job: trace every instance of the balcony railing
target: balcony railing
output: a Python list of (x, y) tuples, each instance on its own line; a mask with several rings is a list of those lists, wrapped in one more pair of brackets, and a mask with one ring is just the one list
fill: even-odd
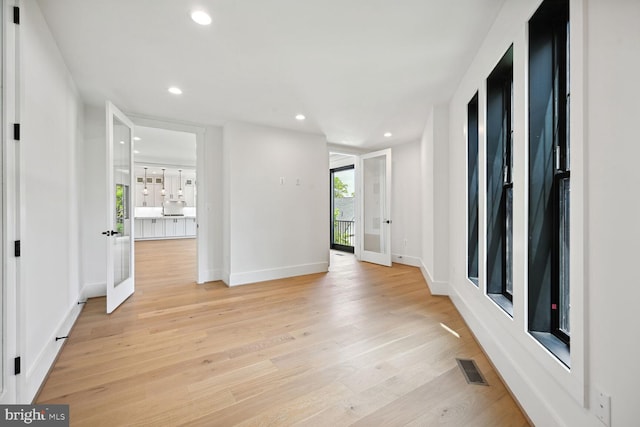
[(334, 220), (334, 226), (333, 243), (338, 245), (354, 247), (354, 221), (338, 220)]

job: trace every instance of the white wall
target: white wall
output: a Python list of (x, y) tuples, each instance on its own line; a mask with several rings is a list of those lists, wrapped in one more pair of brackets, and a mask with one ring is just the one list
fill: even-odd
[[(637, 83), (640, 67), (637, 47), (640, 43), (640, 30), (636, 22), (640, 12), (640, 2), (629, 0), (600, 1), (596, 0), (571, 0), (571, 135), (572, 164), (571, 319), (572, 325), (571, 368), (567, 369), (526, 333), (527, 198), (526, 73), (527, 21), (540, 4), (539, 0), (506, 3), (450, 102), (449, 172), (450, 264), (449, 278), (450, 297), (535, 425), (602, 426), (595, 413), (597, 391), (602, 391), (611, 396), (611, 426), (636, 425), (640, 416), (636, 395), (640, 351), (634, 317), (640, 290), (634, 284), (637, 244), (640, 234), (636, 219), (640, 203), (632, 190), (640, 184), (636, 165), (640, 152), (635, 123), (639, 114), (640, 87)], [(480, 288), (475, 287), (466, 277), (466, 105), (475, 92), (479, 89), (480, 123), (484, 122), (486, 100), (485, 79), (511, 43), (514, 43), (514, 258), (514, 317), (510, 318), (485, 296), (484, 239), (480, 241)], [(480, 189), (485, 187), (484, 128), (480, 127)], [(481, 208), (480, 221), (483, 236), (485, 213)], [(435, 195), (434, 205), (445, 202)]]
[(329, 258), (329, 164), (326, 140), (320, 136), (249, 124), (233, 122), (225, 125), (224, 132), (223, 166), (224, 170), (224, 229), (227, 234), (224, 239), (225, 249), (225, 280), (228, 285), (240, 284), (318, 272), (327, 271)]
[(28, 403), (34, 396), (62, 344), (55, 336), (65, 336), (80, 310), (77, 304), (79, 296), (81, 267), (79, 262), (80, 244), (78, 193), (80, 188), (78, 168), (82, 152), (83, 112), (78, 92), (36, 3), (24, 2), (22, 9), (21, 40), (21, 76), (20, 95), (22, 134), (20, 145), (20, 201), (21, 219), (19, 225), (23, 251), (19, 263), (19, 302), (22, 312), (18, 324), (20, 340), (19, 349), (23, 362), (18, 399)]
[[(205, 189), (204, 210), (198, 213), (199, 233), (198, 257), (199, 262), (206, 274), (205, 281), (222, 280), (223, 276), (223, 208), (222, 204), (223, 178), (222, 157), (223, 131), (222, 127), (206, 126), (204, 140), (204, 159), (199, 163), (197, 180), (204, 182), (198, 187)], [(200, 192), (199, 197), (204, 196)]]
[(586, 217), (585, 238), (586, 255), (583, 264), (586, 271), (586, 313), (588, 337), (587, 354), (590, 365), (588, 376), (592, 403), (594, 393), (598, 388), (612, 396), (612, 426), (637, 425), (640, 419), (640, 407), (638, 399), (640, 344), (638, 340), (637, 317), (640, 289), (636, 283), (640, 236), (638, 217), (640, 202), (636, 189), (640, 187), (638, 129), (640, 89), (640, 56), (637, 51), (640, 44), (640, 2), (632, 0), (599, 1), (589, 0), (586, 4), (586, 98), (588, 102), (584, 124), (586, 166)]
[(421, 148), (420, 141), (416, 141), (397, 145), (392, 147), (392, 166), (391, 243), (392, 258), (394, 262), (417, 266), (421, 266), (422, 246), (422, 233), (421, 178), (420, 160)]
[(231, 230), (230, 230), (232, 218), (231, 217), (231, 192), (232, 178), (231, 165), (232, 147), (228, 140), (229, 129), (227, 125), (223, 129), (222, 162), (222, 255), (222, 260), (223, 280), (227, 285), (231, 285), (231, 273), (232, 269), (231, 262)]
[(449, 114), (447, 105), (437, 105), (430, 112), (420, 144), (420, 159), (422, 191), (422, 239), (421, 243), (422, 255), (422, 263), (421, 268), (432, 294), (448, 294), (449, 266), (449, 165)]
[(433, 131), (434, 121), (433, 108), (428, 117), (421, 141), (420, 168), (421, 173), (422, 195), (421, 199), (422, 213), (422, 259), (423, 261), (422, 272), (431, 288), (433, 283), (432, 274), (429, 270), (433, 270), (434, 266), (434, 216), (435, 212), (434, 203), (434, 184), (433, 167), (434, 148)]

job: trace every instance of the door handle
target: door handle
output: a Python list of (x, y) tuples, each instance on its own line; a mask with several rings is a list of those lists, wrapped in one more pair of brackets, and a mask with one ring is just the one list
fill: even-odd
[(119, 234), (120, 233), (112, 230), (108, 230), (101, 233), (102, 235), (111, 236)]
[(385, 220), (386, 225), (387, 224), (391, 224), (393, 222), (390, 220)]

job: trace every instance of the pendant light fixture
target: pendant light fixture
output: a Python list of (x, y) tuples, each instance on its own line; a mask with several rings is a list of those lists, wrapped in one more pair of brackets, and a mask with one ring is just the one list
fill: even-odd
[(147, 167), (144, 167), (144, 182), (143, 195), (146, 196), (148, 195), (147, 180)]
[(162, 184), (161, 195), (164, 197), (166, 195), (165, 184), (165, 168), (162, 168), (162, 174), (163, 172), (162, 180)]
[(183, 193), (182, 188), (181, 171), (181, 169), (179, 169), (179, 183), (178, 196), (181, 197), (182, 197)]

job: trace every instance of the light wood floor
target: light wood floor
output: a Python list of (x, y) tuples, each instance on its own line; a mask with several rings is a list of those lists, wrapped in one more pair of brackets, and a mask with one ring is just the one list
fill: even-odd
[[(106, 315), (104, 298), (89, 300), (39, 395), (37, 403), (69, 403), (72, 426), (177, 425), (218, 426), (244, 425), (359, 426), (524, 426), (527, 421), (497, 376), (448, 298), (431, 296), (418, 269), (400, 265), (389, 268), (354, 261), (353, 256), (331, 254), (331, 272), (228, 289), (220, 282), (195, 285), (195, 240), (136, 242), (137, 292), (111, 315)], [(474, 358), (490, 386), (467, 385), (454, 358)], [(459, 339), (440, 325), (445, 325), (459, 334)]]

